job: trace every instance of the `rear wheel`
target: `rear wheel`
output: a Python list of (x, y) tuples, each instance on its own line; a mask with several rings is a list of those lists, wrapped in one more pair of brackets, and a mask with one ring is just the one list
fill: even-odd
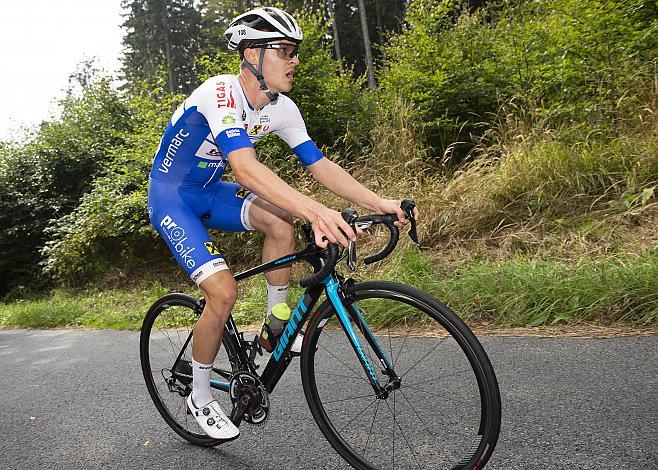
[[(481, 469), (493, 452), (499, 433), (501, 412), (499, 390), (493, 369), (480, 343), (464, 323), (447, 307), (416, 289), (390, 282), (375, 281), (354, 284), (349, 302), (374, 324), (387, 324), (374, 332), (378, 342), (401, 381), (399, 388), (391, 390), (387, 398), (377, 397), (359, 360), (339, 321), (331, 303), (323, 303), (313, 316), (306, 331), (301, 363), (304, 391), (311, 411), (319, 427), (332, 446), (349, 464), (358, 469), (424, 469), (429, 468), (452, 469)], [(381, 386), (390, 382), (380, 357), (355, 325), (365, 355), (369, 358)]]
[[(219, 445), (222, 441), (212, 439), (203, 432), (192, 415), (188, 411), (186, 400), (192, 389), (192, 330), (203, 308), (195, 298), (182, 294), (169, 294), (156, 301), (149, 310), (142, 325), (140, 341), (140, 354), (142, 369), (148, 391), (158, 411), (173, 430), (185, 439), (194, 444), (204, 446)], [(213, 365), (211, 380), (216, 384), (230, 382), (233, 371), (226, 349), (234, 350), (231, 337), (226, 333), (223, 338), (223, 343)], [(213, 394), (225, 411), (229, 413), (233, 405), (227, 392), (213, 389)]]

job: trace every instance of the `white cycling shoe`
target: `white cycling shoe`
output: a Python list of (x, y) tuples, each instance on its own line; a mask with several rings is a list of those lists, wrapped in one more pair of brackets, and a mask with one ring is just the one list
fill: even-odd
[(237, 438), (240, 433), (239, 429), (234, 425), (224, 412), (217, 401), (215, 400), (202, 407), (196, 407), (192, 400), (191, 393), (187, 398), (187, 405), (192, 414), (203, 431), (210, 437), (214, 439), (219, 439), (225, 441), (229, 441)]

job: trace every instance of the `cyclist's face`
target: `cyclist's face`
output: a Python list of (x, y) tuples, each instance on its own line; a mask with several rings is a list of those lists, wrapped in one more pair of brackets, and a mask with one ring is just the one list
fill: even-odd
[(294, 77), (295, 70), (299, 62), (299, 58), (295, 53), (297, 50), (295, 44), (287, 41), (279, 41), (272, 44), (281, 47), (277, 49), (265, 49), (265, 55), (263, 63), (263, 74), (270, 90), (274, 92), (287, 92), (291, 90)]

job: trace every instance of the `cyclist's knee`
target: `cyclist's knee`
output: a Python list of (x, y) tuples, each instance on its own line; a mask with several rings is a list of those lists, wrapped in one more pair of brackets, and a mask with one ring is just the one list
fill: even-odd
[(269, 236), (279, 239), (294, 239), (294, 228), (292, 216), (285, 212), (281, 211), (281, 213), (273, 214), (269, 214), (263, 231)]
[(226, 320), (237, 299), (237, 284), (231, 275), (227, 271), (214, 274), (202, 282), (200, 287), (203, 290), (206, 303), (206, 309), (212, 316), (216, 316)]

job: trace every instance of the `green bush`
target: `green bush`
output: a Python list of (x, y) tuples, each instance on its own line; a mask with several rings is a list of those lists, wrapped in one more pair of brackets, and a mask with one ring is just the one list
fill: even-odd
[(0, 250), (3, 254), (0, 264), (0, 296), (16, 286), (34, 287), (42, 260), (39, 251), (46, 241), (45, 229), (49, 221), (69, 214), (78, 204), (81, 196), (89, 190), (95, 177), (103, 173), (108, 163), (108, 154), (112, 148), (123, 143), (125, 134), (131, 132), (132, 126), (128, 107), (108, 78), (98, 76), (88, 64), (81, 72), (74, 74), (66, 97), (60, 101), (61, 115), (59, 119), (45, 122), (36, 130), (26, 136), (24, 142), (6, 144), (0, 148)]
[(498, 157), (482, 157), (458, 172), (437, 191), (425, 207), (434, 215), (429, 219), (427, 229), (434, 240), (483, 236), (488, 237), (499, 235), (506, 230), (517, 230), (532, 226), (546, 230), (558, 220), (592, 215), (602, 218), (654, 203), (658, 185), (658, 127), (654, 124), (622, 133), (618, 136), (595, 133), (576, 135), (582, 128), (572, 129), (573, 135), (566, 137), (564, 128), (559, 139), (549, 133), (516, 143), (507, 142)]
[[(658, 273), (658, 252), (650, 249), (638, 255), (618, 254), (594, 258), (582, 257), (578, 262), (534, 259), (524, 256), (518, 256), (504, 261), (474, 260), (459, 267), (437, 265), (430, 257), (413, 248), (398, 252), (389, 262), (382, 266), (382, 278), (413, 285), (443, 301), (463, 319), (478, 322), (489, 322), (501, 326), (534, 326), (561, 323), (597, 322), (607, 324), (621, 321), (639, 324), (655, 323), (658, 319), (658, 294), (655, 288), (655, 278)], [(397, 311), (375, 312), (369, 320), (379, 324), (395, 323)]]
[(149, 89), (144, 86), (141, 94), (133, 98), (130, 106), (133, 128), (123, 136), (121, 144), (107, 150), (105, 157), (106, 163), (103, 174), (95, 179), (89, 192), (84, 195), (74, 211), (52, 222), (46, 232), (51, 236), (43, 251), (45, 271), (61, 281), (77, 281), (93, 279), (104, 272), (109, 266), (125, 265), (163, 256), (162, 246), (150, 224), (147, 212), (147, 184), (152, 159), (172, 109), (182, 97), (164, 93), (162, 88)]
[(557, 124), (582, 121), (613, 122), (624, 117), (645, 98), (638, 95), (639, 83), (653, 76), (658, 47), (658, 24), (655, 4), (641, 0), (622, 0), (603, 2), (595, 0), (536, 0), (521, 2), (506, 0), (494, 2), (469, 14), (466, 9), (454, 22), (452, 13), (454, 1), (416, 0), (409, 6), (406, 31), (392, 38), (385, 50), (387, 58), (380, 73), (380, 82), (388, 94), (398, 94), (413, 103), (426, 126), (431, 143), (440, 154), (457, 146), (462, 154), (473, 146), (501, 105), (513, 98), (521, 101), (527, 114), (549, 117)]

